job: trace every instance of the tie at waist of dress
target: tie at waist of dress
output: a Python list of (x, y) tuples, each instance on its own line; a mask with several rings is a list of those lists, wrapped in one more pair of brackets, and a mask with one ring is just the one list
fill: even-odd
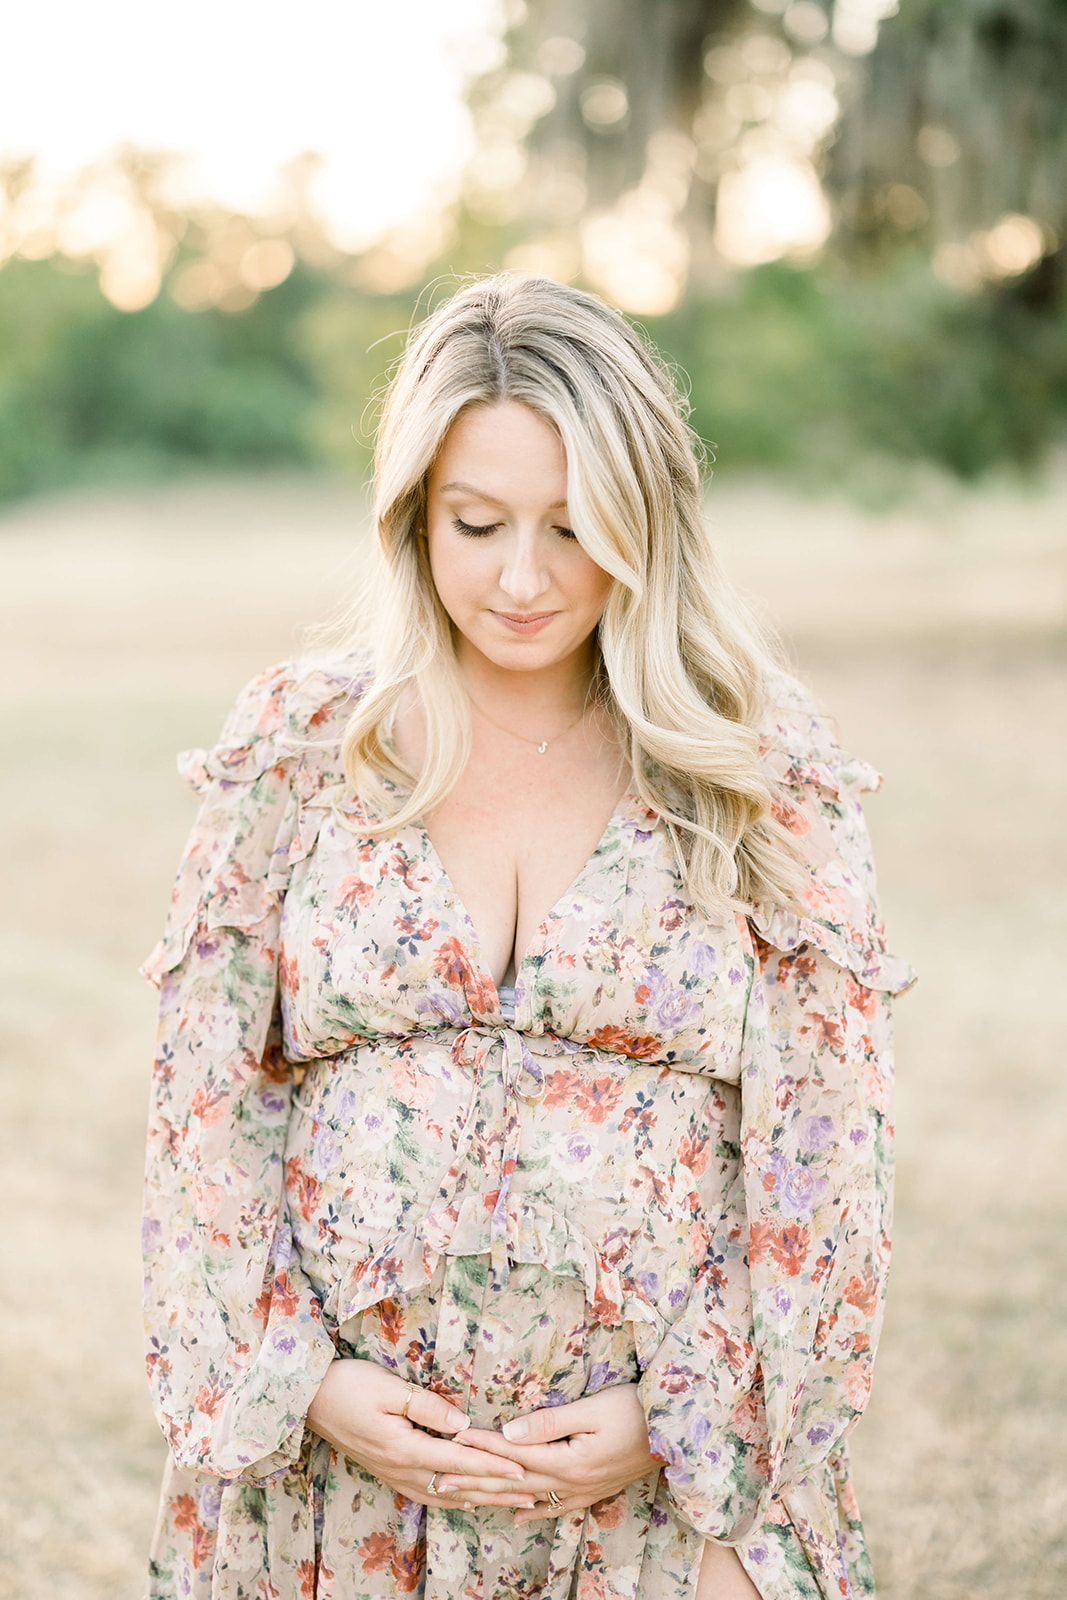
[(485, 1175), (491, 1185), (480, 1192), (486, 1209), (490, 1208), (489, 1239), (494, 1290), (503, 1289), (508, 1282), (507, 1203), (518, 1160), (521, 1132), (520, 1104), (538, 1105), (545, 1097), (544, 1071), (538, 1056), (555, 1057), (569, 1053), (564, 1042), (552, 1035), (536, 1036), (533, 1042), (508, 1025), (474, 1024), (459, 1030), (451, 1044), (450, 1056), (456, 1066), (473, 1068), (471, 1097), (451, 1164), (440, 1180), (438, 1191), (425, 1220), (425, 1237), (432, 1247), (444, 1250), (453, 1235), (465, 1191), (470, 1187), (470, 1153), (478, 1128), (479, 1112), (485, 1109), (485, 1090), (493, 1080), (486, 1070), (495, 1056), (499, 1058), (500, 1103), (496, 1109), (501, 1123), (499, 1141), (491, 1135), (484, 1141)]

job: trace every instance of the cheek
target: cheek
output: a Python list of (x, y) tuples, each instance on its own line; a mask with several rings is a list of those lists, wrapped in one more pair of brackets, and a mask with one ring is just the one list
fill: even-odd
[(433, 580), (443, 604), (449, 611), (475, 593), (479, 586), (480, 576), (479, 548), (472, 542), (462, 541), (449, 532), (438, 534), (431, 530), (428, 541), (429, 564)]
[(585, 609), (599, 615), (605, 607), (613, 585), (612, 577), (582, 552), (580, 563), (576, 563), (572, 591)]

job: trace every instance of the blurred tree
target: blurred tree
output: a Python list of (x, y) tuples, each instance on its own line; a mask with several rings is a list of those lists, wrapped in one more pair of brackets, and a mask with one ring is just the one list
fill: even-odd
[(859, 88), (850, 98), (831, 156), (827, 177), (856, 248), (879, 255), (917, 227), (940, 254), (943, 275), (967, 289), (983, 279), (1014, 279), (1046, 262), (1027, 284), (1026, 297), (1047, 300), (1064, 295), (1064, 276), (1056, 248), (1067, 239), (1067, 0), (912, 0), (882, 33)]
[[(678, 302), (688, 284), (712, 288), (726, 269), (784, 256), (810, 256), (830, 232), (831, 212), (820, 204), (819, 179), (835, 203), (835, 252), (859, 265), (917, 240), (937, 251), (938, 274), (959, 289), (1020, 278), (1054, 255), (1067, 225), (1067, 0), (910, 0), (898, 16), (894, 0), (539, 0), (518, 9), (506, 37), (507, 61), (473, 84), (470, 98), (481, 145), (468, 174), (466, 201), (472, 216), (511, 227), (513, 262), (584, 275), (633, 311), (656, 313)], [(1063, 293), (1062, 273), (1047, 266), (1030, 287), (1037, 297)], [(619, 275), (618, 255), (659, 257), (661, 270)]]

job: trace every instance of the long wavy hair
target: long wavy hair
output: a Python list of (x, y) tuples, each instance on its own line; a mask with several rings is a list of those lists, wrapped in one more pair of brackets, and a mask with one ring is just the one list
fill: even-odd
[[(760, 758), (757, 731), (778, 657), (719, 568), (702, 517), (701, 450), (669, 371), (636, 331), (595, 296), (539, 276), (504, 274), (468, 283), (414, 330), (385, 396), (374, 456), (375, 522), (380, 558), (372, 589), (372, 677), (345, 729), (342, 752), (346, 775), (368, 811), (359, 831), (386, 832), (428, 813), (449, 793), (468, 759), (471, 736), (470, 705), (457, 671), (452, 624), (435, 591), (425, 537), (428, 474), (452, 424), (468, 408), (520, 401), (557, 429), (566, 453), (569, 522), (582, 548), (614, 581), (598, 630), (597, 688), (632, 764), (634, 787), (644, 802), (667, 821), (691, 901), (710, 914), (793, 897), (799, 872), (789, 833), (772, 816), (772, 786)], [(425, 717), (425, 760), (420, 772), (408, 771), (390, 742), (397, 702), (414, 686)]]

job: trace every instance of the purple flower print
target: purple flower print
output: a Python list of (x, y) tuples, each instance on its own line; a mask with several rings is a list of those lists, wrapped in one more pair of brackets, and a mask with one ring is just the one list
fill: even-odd
[(803, 1145), (809, 1150), (822, 1151), (831, 1148), (835, 1138), (833, 1120), (828, 1116), (812, 1116), (805, 1120), (801, 1136)]

